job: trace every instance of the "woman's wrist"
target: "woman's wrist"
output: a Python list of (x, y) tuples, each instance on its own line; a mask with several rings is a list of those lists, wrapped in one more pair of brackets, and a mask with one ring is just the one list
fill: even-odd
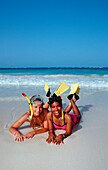
[(55, 136), (54, 131), (55, 130), (49, 130), (49, 132), (48, 132), (50, 137), (53, 136)]
[(36, 131), (37, 132), (35, 129), (33, 132), (32, 130), (33, 135), (36, 135)]
[(16, 130), (13, 135), (16, 136), (16, 134), (19, 132)]
[(65, 134), (62, 134), (63, 139), (67, 137), (69, 135)]
[(19, 131), (15, 131), (14, 134), (15, 137), (18, 137), (22, 135)]
[(55, 131), (53, 130), (49, 130), (49, 133), (53, 133)]

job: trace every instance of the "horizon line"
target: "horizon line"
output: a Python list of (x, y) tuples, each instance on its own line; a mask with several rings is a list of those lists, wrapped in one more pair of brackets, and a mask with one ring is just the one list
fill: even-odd
[(58, 68), (63, 69), (76, 69), (81, 68), (85, 69), (92, 68), (96, 68), (100, 69), (104, 68), (108, 68), (108, 67), (92, 66), (78, 66), (80, 67), (76, 66), (70, 67), (66, 66), (64, 67), (56, 66), (58, 67), (52, 66), (50, 67), (0, 67), (0, 69), (60, 69)]

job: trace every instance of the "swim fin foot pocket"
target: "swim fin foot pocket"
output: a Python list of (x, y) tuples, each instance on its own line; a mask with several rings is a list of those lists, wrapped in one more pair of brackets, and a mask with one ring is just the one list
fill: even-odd
[(79, 96), (75, 93), (74, 95), (76, 100), (79, 100)]
[(46, 94), (47, 97), (50, 97), (51, 92), (50, 91), (50, 87), (48, 91)]
[(55, 93), (51, 96), (53, 97), (57, 97), (57, 95)]
[(79, 100), (79, 96), (75, 93), (76, 94), (69, 94), (67, 97), (70, 101), (73, 97), (73, 95), (75, 99), (78, 100)]
[(73, 94), (70, 94), (66, 97), (70, 100), (73, 98)]

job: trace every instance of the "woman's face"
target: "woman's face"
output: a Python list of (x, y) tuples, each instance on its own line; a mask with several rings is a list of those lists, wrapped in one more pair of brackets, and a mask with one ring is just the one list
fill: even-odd
[(40, 116), (41, 112), (42, 114), (43, 108), (43, 104), (38, 104), (38, 101), (34, 101), (36, 102), (33, 102), (32, 109), (33, 107), (33, 115), (36, 116)]
[(57, 102), (53, 102), (55, 103), (52, 103), (50, 107), (53, 114), (57, 117), (59, 117), (61, 113), (62, 108), (60, 104)]

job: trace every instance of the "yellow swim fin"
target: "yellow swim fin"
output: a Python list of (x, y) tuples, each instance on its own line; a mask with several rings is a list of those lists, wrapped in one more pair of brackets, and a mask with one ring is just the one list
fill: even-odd
[(78, 94), (79, 96), (80, 88), (79, 86), (76, 92), (77, 96)]
[(48, 84), (46, 83), (48, 82), (45, 82), (44, 91), (45, 89), (46, 93), (48, 92), (49, 88)]
[(49, 97), (51, 93), (50, 94), (50, 89), (46, 81), (45, 83), (44, 89), (46, 92), (46, 96)]
[(80, 90), (79, 83), (75, 83), (71, 85), (71, 89), (70, 94), (66, 97), (70, 100), (73, 96), (74, 94), (77, 101), (79, 98), (79, 92)]
[(75, 94), (75, 99), (78, 100), (79, 98), (80, 87), (79, 86)]
[(56, 94), (58, 97), (60, 95), (69, 89), (69, 86), (63, 81), (57, 88), (54, 94)]
[(70, 94), (73, 94), (77, 92), (79, 85), (79, 83), (73, 83), (75, 84), (71, 85), (71, 90)]

